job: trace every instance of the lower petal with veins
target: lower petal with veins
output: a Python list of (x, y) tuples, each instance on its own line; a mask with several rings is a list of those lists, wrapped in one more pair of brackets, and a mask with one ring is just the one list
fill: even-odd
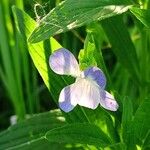
[(75, 84), (76, 87), (75, 94), (78, 100), (78, 104), (81, 106), (82, 106), (92, 109), (96, 109), (99, 104), (99, 90), (98, 86), (97, 86), (92, 82), (89, 80), (85, 79), (82, 79), (78, 80)]

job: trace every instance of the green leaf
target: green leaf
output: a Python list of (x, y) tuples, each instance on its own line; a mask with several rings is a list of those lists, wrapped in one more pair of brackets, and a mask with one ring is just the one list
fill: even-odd
[(129, 6), (133, 3), (127, 0), (122, 1), (118, 0), (105, 0), (101, 1), (97, 0), (93, 0), (91, 4), (91, 0), (81, 0), (83, 1), (78, 0), (74, 1), (75, 0), (65, 0), (52, 10), (41, 20), (40, 20), (39, 24), (35, 29), (32, 34), (29, 38), (29, 42), (35, 43), (48, 38), (56, 34), (63, 32), (82, 26), (91, 22), (104, 19), (115, 15), (120, 14), (128, 10)]
[[(61, 48), (61, 46), (54, 38), (50, 38), (49, 52), (48, 50), (47, 53), (45, 48), (44, 50), (44, 43), (42, 42), (35, 44), (30, 44), (26, 45), (24, 42), (25, 46), (28, 46), (28, 48), (30, 55), (31, 56), (34, 63), (39, 72), (43, 79), (45, 83), (48, 88), (48, 89), (52, 89), (50, 83), (49, 85), (50, 80), (49, 82), (50, 79), (53, 80), (53, 76), (54, 77), (56, 81), (56, 85), (54, 89), (54, 90), (57, 89), (57, 83), (57, 82), (61, 82), (58, 85), (63, 84), (60, 79), (61, 78), (56, 78), (53, 73), (49, 71), (50, 69), (48, 62), (50, 54), (55, 50), (59, 48)], [(35, 21), (26, 14), (22, 13), (24, 12), (20, 10), (15, 7), (13, 7), (13, 11), (17, 28), (18, 28), (18, 30), (23, 37), (26, 42), (26, 37), (28, 37), (36, 25)], [(48, 77), (51, 76), (51, 78)]]
[(148, 132), (150, 132), (150, 99), (145, 99), (144, 101), (139, 107), (136, 112), (133, 123), (132, 122), (135, 137), (142, 142), (146, 137)]
[(95, 52), (95, 48), (96, 50), (94, 42), (91, 35), (89, 34), (88, 33), (85, 40), (84, 49), (80, 50), (78, 58), (79, 60), (79, 64), (81, 69), (84, 70), (88, 68), (89, 67), (93, 66), (97, 66), (97, 63), (94, 57), (95, 55), (94, 56)]
[(146, 27), (150, 28), (150, 9), (145, 10), (147, 9), (142, 9), (134, 7), (133, 6), (130, 10), (133, 14), (133, 16), (134, 14), (136, 18), (143, 23)]
[(35, 149), (41, 147), (41, 145), (39, 144), (43, 143), (43, 147), (47, 145), (51, 146), (50, 145), (44, 137), (46, 132), (52, 129), (65, 125), (65, 120), (60, 111), (56, 110), (54, 111), (48, 112), (35, 115), (32, 117), (16, 124), (8, 128), (7, 130), (0, 133), (0, 150), (9, 149), (15, 149), (13, 150), (20, 149), (26, 149), (27, 147), (34, 146), (31, 148)]
[(149, 143), (149, 139), (147, 140), (148, 136), (149, 137), (150, 128), (149, 124), (150, 126), (150, 99), (145, 99), (141, 105), (140, 105), (135, 114), (133, 121), (132, 120), (131, 125), (129, 129), (128, 136), (128, 141), (127, 145), (129, 146), (128, 148), (132, 150), (134, 148), (135, 150), (135, 145), (138, 145), (142, 147), (142, 146), (144, 147), (148, 146), (150, 142)]
[(119, 62), (126, 68), (134, 80), (135, 81), (138, 83), (140, 82), (139, 69), (139, 65), (137, 56), (135, 46), (134, 48), (133, 42), (132, 42), (129, 34), (127, 28), (124, 23), (123, 20), (122, 16), (116, 16), (111, 18), (103, 20), (102, 22), (102, 26), (104, 29), (104, 30), (106, 33), (111, 45), (112, 45), (112, 49), (117, 57)]
[(51, 142), (66, 143), (75, 143), (86, 144), (93, 145), (99, 147), (104, 147), (110, 144), (111, 144), (111, 142), (107, 135), (102, 132), (101, 129), (94, 125), (86, 123), (84, 124), (74, 123), (76, 124), (69, 124), (65, 126), (57, 128), (58, 129), (51, 130), (46, 134), (46, 138)]
[(133, 112), (132, 101), (128, 98), (124, 98), (123, 101), (123, 107), (122, 122), (122, 131), (123, 133), (122, 134), (124, 142), (127, 143), (128, 141), (129, 140), (130, 140), (128, 136), (130, 131), (131, 124), (133, 117)]

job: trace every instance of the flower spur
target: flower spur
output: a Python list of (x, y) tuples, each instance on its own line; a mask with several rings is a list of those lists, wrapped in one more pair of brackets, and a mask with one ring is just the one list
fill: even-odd
[(56, 73), (62, 75), (70, 75), (76, 78), (75, 83), (72, 84), (63, 88), (59, 96), (59, 106), (63, 111), (68, 112), (72, 110), (77, 104), (91, 109), (96, 109), (99, 104), (104, 108), (112, 111), (116, 111), (118, 109), (118, 105), (114, 98), (111, 94), (104, 90), (106, 85), (106, 78), (103, 72), (97, 67), (90, 67), (83, 71), (80, 70), (79, 65), (77, 61), (72, 53), (66, 49), (62, 48), (61, 48), (57, 50), (50, 56), (49, 61), (50, 68)]

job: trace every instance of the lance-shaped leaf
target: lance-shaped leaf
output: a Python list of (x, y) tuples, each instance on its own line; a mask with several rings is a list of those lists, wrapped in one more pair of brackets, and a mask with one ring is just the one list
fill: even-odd
[(77, 144), (75, 143), (86, 144), (93, 145), (97, 147), (103, 147), (107, 146), (111, 144), (111, 142), (109, 138), (101, 129), (94, 125), (86, 123), (83, 124), (77, 123), (73, 124), (69, 124), (65, 126), (57, 128), (58, 129), (51, 130), (46, 134), (46, 138), (51, 142), (66, 143), (72, 143)]
[(97, 0), (93, 0), (91, 3), (91, 0), (66, 0), (61, 3), (55, 8), (48, 13), (44, 18), (40, 20), (39, 24), (35, 29), (32, 34), (29, 38), (29, 41), (33, 43), (49, 38), (49, 37), (59, 33), (67, 31), (71, 29), (79, 27), (89, 23), (93, 21), (101, 20), (115, 15), (120, 14), (128, 10), (129, 7), (132, 3), (127, 0), (122, 1), (118, 0), (102, 0), (104, 1)]
[(51, 129), (59, 127), (63, 125), (65, 125), (65, 121), (60, 111), (56, 110), (55, 111), (47, 112), (35, 115), (32, 117), (28, 119), (10, 127), (6, 130), (0, 133), (0, 150), (8, 149), (12, 149), (12, 150), (29, 148), (32, 144), (32, 149), (36, 149), (40, 150), (41, 144), (45, 147), (52, 146), (52, 145), (45, 139), (44, 138), (45, 133)]
[(124, 98), (123, 101), (123, 107), (122, 122), (122, 136), (125, 143), (126, 143), (130, 140), (129, 133), (131, 126), (132, 123), (131, 123), (133, 115), (133, 110), (132, 103), (131, 99), (127, 98)]
[(139, 64), (137, 56), (135, 47), (131, 39), (126, 26), (125, 25), (123, 21), (122, 15), (118, 16), (117, 16), (107, 19), (106, 19), (101, 22), (103, 28), (106, 33), (111, 45), (112, 45), (112, 49), (117, 57), (119, 62), (127, 69), (132, 76), (135, 81), (140, 82), (139, 69)]

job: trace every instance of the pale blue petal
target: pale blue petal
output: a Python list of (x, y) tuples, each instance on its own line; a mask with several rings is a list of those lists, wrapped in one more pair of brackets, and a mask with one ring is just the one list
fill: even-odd
[(55, 73), (63, 75), (71, 75), (76, 77), (80, 75), (80, 71), (78, 63), (76, 59), (72, 53), (66, 49), (62, 48), (61, 48), (57, 50), (50, 56), (49, 60), (49, 64), (51, 68)]
[(81, 106), (82, 106), (92, 109), (96, 109), (100, 102), (99, 99), (100, 99), (99, 88), (92, 80), (88, 80), (85, 78), (86, 79), (82, 78), (84, 79), (78, 79), (76, 83), (75, 84), (76, 89), (75, 94), (76, 97), (78, 102), (77, 103)]
[(91, 67), (87, 69), (83, 72), (85, 77), (86, 77), (93, 80), (103, 89), (105, 88), (106, 84), (106, 78), (103, 72), (102, 73), (102, 69), (101, 71), (98, 67)]
[(75, 91), (74, 86), (76, 85), (73, 84), (71, 85), (66, 87), (62, 89), (62, 90), (59, 96), (59, 106), (63, 111), (68, 112), (72, 110), (77, 104), (77, 100), (75, 96)]
[(100, 105), (106, 109), (113, 111), (117, 111), (117, 110), (119, 106), (117, 102), (114, 98), (115, 97), (106, 91), (101, 91), (101, 94)]

